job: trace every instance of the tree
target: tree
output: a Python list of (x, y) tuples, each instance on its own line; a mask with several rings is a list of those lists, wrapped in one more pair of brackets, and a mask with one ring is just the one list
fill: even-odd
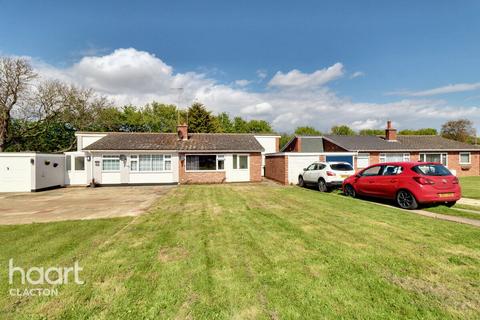
[(248, 131), (248, 124), (245, 120), (240, 117), (235, 117), (233, 122), (234, 132), (239, 133), (247, 133)]
[(402, 135), (437, 135), (438, 133), (437, 129), (433, 128), (422, 128), (420, 129), (415, 130), (409, 129), (407, 129), (399, 131), (399, 134)]
[(189, 129), (188, 127), (189, 132), (202, 133), (207, 133), (216, 131), (215, 123), (212, 116), (210, 111), (207, 110), (203, 104), (199, 103), (195, 103), (187, 110), (188, 118), (188, 123)]
[(473, 122), (467, 119), (461, 119), (457, 120), (453, 120), (449, 121), (442, 125), (441, 135), (446, 138), (451, 139), (462, 142), (466, 142), (469, 141), (471, 137), (475, 135), (475, 131), (474, 127)]
[(249, 133), (272, 133), (273, 131), (269, 123), (263, 120), (250, 120), (247, 125), (248, 134)]
[(381, 129), (363, 129), (359, 131), (359, 134), (363, 136), (377, 136), (384, 135), (385, 133), (385, 131)]
[(176, 125), (180, 122), (179, 115), (180, 117), (179, 111), (175, 105), (170, 105), (162, 104), (157, 102), (153, 102), (152, 104), (146, 105), (142, 112), (145, 123), (148, 128), (148, 131), (155, 132), (176, 132)]
[(307, 126), (300, 126), (302, 127), (297, 127), (295, 130), (295, 135), (304, 136), (317, 136), (322, 135), (322, 133), (314, 128), (315, 127)]
[(216, 116), (216, 120), (219, 132), (229, 133), (234, 132), (234, 125), (231, 119), (230, 118), (228, 113), (224, 112), (222, 112)]
[(29, 86), (32, 80), (37, 76), (30, 64), (26, 59), (18, 58), (1, 57), (0, 60), (0, 152), (4, 151), (7, 141), (7, 137), (11, 120), (13, 109), (24, 102), (29, 92)]
[(350, 136), (355, 135), (355, 131), (346, 125), (336, 125), (338, 126), (333, 126), (331, 129), (332, 134), (335, 135)]

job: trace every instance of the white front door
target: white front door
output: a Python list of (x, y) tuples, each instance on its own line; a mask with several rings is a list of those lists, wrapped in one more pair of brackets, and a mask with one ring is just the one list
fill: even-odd
[(71, 153), (66, 153), (65, 160), (65, 166), (66, 170), (65, 179), (65, 185), (88, 185), (87, 176), (87, 162), (86, 157), (84, 153), (77, 153), (73, 152)]

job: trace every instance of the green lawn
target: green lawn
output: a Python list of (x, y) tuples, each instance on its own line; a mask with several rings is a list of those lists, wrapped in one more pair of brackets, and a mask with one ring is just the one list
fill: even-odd
[[(480, 318), (480, 228), (432, 219), (334, 194), (323, 194), (306, 188), (247, 185), (183, 186), (172, 190), (149, 214), (136, 218), (129, 218), (0, 227), (0, 319), (90, 318), (109, 319), (229, 319), (397, 318), (421, 319)], [(87, 282), (83, 285), (68, 284), (60, 288), (59, 296), (21, 298), (8, 296), (7, 260), (13, 257), (17, 266), (71, 266), (76, 259), (84, 269), (80, 276)]]
[(480, 199), (480, 176), (472, 176), (470, 177), (461, 177), (460, 179), (462, 190), (462, 195), (465, 197), (469, 198)]

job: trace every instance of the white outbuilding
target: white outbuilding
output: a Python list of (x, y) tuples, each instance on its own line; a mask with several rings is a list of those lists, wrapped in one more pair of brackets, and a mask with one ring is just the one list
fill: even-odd
[(65, 154), (59, 154), (31, 153), (15, 152), (5, 152), (0, 154), (0, 192), (24, 192), (39, 191), (64, 186), (65, 182)]

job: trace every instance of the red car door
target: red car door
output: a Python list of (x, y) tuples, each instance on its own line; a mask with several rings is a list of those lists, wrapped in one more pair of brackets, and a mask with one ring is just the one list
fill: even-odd
[(377, 165), (366, 169), (362, 172), (360, 176), (357, 180), (355, 184), (357, 189), (357, 192), (361, 194), (374, 196), (378, 196), (379, 189), (376, 183), (378, 176), (381, 172), (383, 165)]
[(399, 165), (385, 165), (379, 176), (376, 177), (375, 184), (377, 195), (384, 198), (395, 199), (398, 188), (400, 176), (403, 171), (403, 167)]

